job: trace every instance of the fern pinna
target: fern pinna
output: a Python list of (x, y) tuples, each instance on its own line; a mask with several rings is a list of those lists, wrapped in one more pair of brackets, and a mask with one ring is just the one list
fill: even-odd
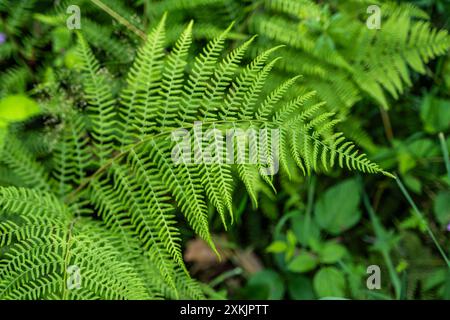
[[(353, 144), (332, 129), (336, 123), (331, 113), (324, 111), (323, 104), (308, 103), (314, 91), (287, 101), (284, 97), (299, 77), (288, 80), (266, 96), (262, 94), (264, 85), (278, 59), (270, 59), (279, 47), (263, 52), (248, 64), (241, 67), (245, 54), (256, 38), (250, 39), (223, 57), (222, 53), (230, 27), (209, 43), (193, 62), (189, 57), (193, 24), (187, 26), (171, 51), (167, 53), (165, 46), (165, 16), (148, 36), (146, 42), (139, 51), (118, 98), (111, 89), (107, 74), (96, 60), (87, 42), (79, 34), (79, 58), (86, 107), (66, 106), (70, 101), (61, 100), (57, 115), (60, 121), (50, 163), (45, 157), (37, 157), (18, 137), (20, 130), (11, 131), (2, 154), (2, 166), (14, 172), (17, 183), (0, 188), (1, 221), (0, 226), (0, 298), (100, 299), (203, 298), (201, 286), (190, 278), (183, 261), (179, 230), (176, 226), (178, 212), (182, 213), (193, 230), (214, 248), (208, 225), (208, 203), (214, 206), (226, 228), (233, 219), (232, 191), (237, 180), (242, 181), (256, 206), (259, 191), (273, 185), (273, 178), (260, 163), (174, 162), (172, 156), (175, 145), (170, 133), (180, 128), (193, 131), (195, 122), (201, 121), (204, 128), (279, 129), (279, 158), (281, 170), (289, 174), (297, 167), (305, 174), (329, 169), (335, 165), (370, 173), (387, 173), (355, 150)], [(79, 287), (68, 287), (71, 277), (70, 268), (79, 268)], [(270, 157), (271, 142), (260, 145), (260, 151)], [(206, 145), (211, 141), (200, 141)]]

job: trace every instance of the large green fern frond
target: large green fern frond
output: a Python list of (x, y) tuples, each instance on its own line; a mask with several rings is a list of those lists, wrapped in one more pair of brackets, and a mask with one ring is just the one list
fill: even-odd
[[(79, 298), (132, 298), (167, 297), (174, 298), (201, 297), (202, 293), (195, 281), (190, 278), (184, 265), (176, 211), (181, 212), (194, 232), (215, 248), (210, 232), (208, 203), (215, 208), (226, 228), (234, 218), (232, 199), (237, 181), (233, 178), (235, 173), (245, 186), (256, 207), (260, 191), (275, 189), (274, 175), (278, 172), (278, 166), (289, 174), (295, 165), (306, 174), (328, 170), (335, 165), (363, 172), (389, 174), (355, 150), (355, 146), (334, 129), (337, 121), (333, 113), (327, 112), (323, 103), (310, 103), (317, 93), (309, 92), (299, 95), (295, 85), (302, 78), (295, 76), (269, 91), (267, 87), (272, 70), (281, 59), (272, 56), (280, 47), (267, 50), (242, 66), (246, 54), (256, 38), (251, 38), (227, 54), (223, 52), (227, 37), (233, 25), (209, 42), (193, 62), (188, 55), (192, 40), (192, 23), (188, 24), (172, 50), (166, 48), (165, 15), (156, 27), (151, 31), (133, 63), (118, 99), (110, 89), (105, 75), (83, 36), (79, 36), (79, 55), (86, 108), (61, 109), (57, 115), (60, 121), (50, 178), (46, 170), (13, 134), (3, 152), (1, 160), (29, 185), (30, 189), (2, 188), (0, 196), (3, 244), (7, 246), (6, 253), (0, 260), (7, 265), (14, 256), (25, 256), (13, 269), (26, 275), (16, 281), (16, 271), (6, 268), (7, 275), (0, 284), (6, 297)], [(77, 265), (86, 278), (81, 290), (72, 292), (65, 289), (66, 267)], [(30, 259), (40, 264), (35, 268), (31, 267)], [(26, 231), (20, 231), (23, 218)], [(188, 158), (183, 152), (191, 149)]]

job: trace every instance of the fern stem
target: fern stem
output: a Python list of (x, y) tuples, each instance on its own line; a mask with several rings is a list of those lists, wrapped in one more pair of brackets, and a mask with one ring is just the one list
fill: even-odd
[(243, 274), (243, 272), (242, 268), (238, 267), (236, 268), (223, 273), (211, 281), (209, 284), (210, 287), (213, 288), (220, 284), (224, 282), (228, 279), (233, 277), (238, 276)]
[(62, 300), (66, 300), (68, 299), (67, 284), (67, 270), (70, 257), (70, 249), (72, 242), (72, 231), (74, 227), (75, 224), (79, 218), (77, 217), (71, 221), (68, 231), (67, 239), (65, 249), (66, 247), (66, 251), (64, 257), (63, 264), (62, 268), (63, 267), (62, 271), (64, 275), (63, 280), (64, 278)]
[[(121, 158), (142, 145), (146, 143), (164, 136), (164, 135), (169, 134), (169, 135), (173, 132), (170, 130), (166, 130), (139, 141), (127, 148), (122, 151), (108, 161), (103, 164), (99, 169), (90, 176), (84, 180), (84, 182), (79, 185), (77, 189), (76, 189), (66, 197), (67, 201), (70, 203), (76, 199), (76, 195), (81, 191), (88, 185), (90, 181), (94, 179), (103, 173), (107, 169), (116, 161), (121, 159)], [(245, 123), (252, 123), (265, 122), (262, 120), (238, 120), (234, 122)], [(230, 121), (225, 120), (223, 121), (216, 121), (204, 122), (203, 124), (210, 125), (208, 124), (227, 123)], [(193, 124), (189, 124), (180, 128), (185, 129), (193, 128)]]
[(415, 213), (423, 222), (430, 237), (433, 241), (438, 250), (446, 263), (449, 269), (450, 269), (450, 262), (446, 255), (446, 254), (438, 242), (429, 225), (425, 217), (420, 210), (419, 210), (406, 189), (398, 176), (396, 174), (396, 180), (398, 185), (400, 189), (412, 208)]
[[(85, 179), (83, 183), (81, 183), (77, 189), (76, 189), (66, 197), (67, 201), (70, 203), (75, 199), (77, 194), (81, 191), (88, 185), (90, 181), (102, 174), (108, 167), (116, 161), (121, 159), (125, 155), (146, 143), (161, 137), (167, 134), (171, 134), (172, 131), (166, 130), (139, 141), (127, 148), (126, 148), (119, 153), (108, 161), (103, 164), (98, 170), (89, 177)], [(233, 126), (237, 123), (246, 123), (250, 124), (259, 123), (263, 124), (268, 122), (265, 120), (254, 120), (242, 119), (233, 121)], [(224, 124), (231, 122), (228, 120), (221, 120), (219, 121), (207, 121), (203, 123), (203, 125)], [(325, 148), (329, 148), (329, 146), (324, 143), (316, 138), (311, 136), (305, 135), (306, 138), (314, 140)], [(381, 169), (377, 172), (379, 172), (391, 178), (396, 178), (391, 174)], [(181, 126), (180, 129), (189, 129), (194, 127), (194, 124), (185, 124), (185, 126)], [(346, 155), (349, 159), (357, 160), (357, 158), (353, 155)], [(340, 151), (336, 150), (336, 154), (342, 154)], [(277, 122), (273, 122), (274, 124)], [(302, 132), (299, 133), (303, 134)]]
[(308, 186), (307, 205), (305, 219), (305, 224), (306, 226), (304, 230), (310, 230), (310, 226), (312, 221), (312, 215), (313, 211), (315, 194), (316, 186), (316, 180), (315, 176), (310, 176), (308, 180)]

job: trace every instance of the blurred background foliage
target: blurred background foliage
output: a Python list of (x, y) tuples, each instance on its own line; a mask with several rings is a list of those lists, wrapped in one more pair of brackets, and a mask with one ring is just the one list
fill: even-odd
[[(126, 21), (122, 23), (100, 8), (97, 1), (85, 0), (0, 0), (0, 145), (4, 143), (4, 133), (16, 122), (25, 120), (45, 122), (45, 112), (53, 107), (45, 103), (45, 96), (56, 94), (56, 83), (77, 92), (75, 33), (66, 27), (67, 7), (75, 4), (81, 7), (81, 31), (106, 64), (108, 74), (118, 78), (127, 70), (142, 37), (164, 12), (168, 12), (168, 38), (171, 42), (189, 20), (194, 19), (197, 45), (202, 45), (234, 21), (235, 25), (229, 36), (237, 44), (252, 33), (260, 34), (253, 54), (278, 44), (285, 44), (279, 54), (285, 57), (274, 80), (281, 81), (291, 74), (304, 75), (297, 88), (299, 93), (314, 89), (331, 110), (339, 115), (342, 121), (340, 128), (360, 145), (370, 157), (388, 171), (398, 173), (399, 181), (380, 176), (355, 176), (339, 171), (306, 177), (297, 172), (277, 177), (278, 194), (263, 190), (258, 208), (254, 207), (245, 192), (237, 192), (234, 203), (238, 217), (234, 226), (225, 232), (221, 226), (220, 219), (212, 210), (213, 228), (222, 258), (219, 262), (209, 248), (186, 231), (185, 257), (195, 277), (209, 283), (218, 292), (212, 293), (215, 298), (284, 299), (346, 298), (351, 299), (450, 299), (450, 272), (429, 232), (433, 233), (446, 254), (450, 256), (450, 165), (447, 158), (450, 144), (450, 57), (447, 51), (450, 42), (445, 34), (424, 39), (422, 60), (406, 59), (405, 54), (412, 51), (401, 39), (391, 36), (403, 29), (409, 35), (414, 25), (425, 25), (442, 30), (449, 29), (450, 0), (373, 1), (322, 1), (294, 0), (276, 1), (200, 0), (186, 1), (172, 0), (100, 1)], [(365, 27), (366, 7), (375, 3), (382, 7), (382, 26), (391, 29), (366, 42), (360, 40), (375, 36)], [(369, 265), (381, 266), (381, 290), (369, 290), (366, 286)], [(391, 74), (393, 64), (399, 74)]]

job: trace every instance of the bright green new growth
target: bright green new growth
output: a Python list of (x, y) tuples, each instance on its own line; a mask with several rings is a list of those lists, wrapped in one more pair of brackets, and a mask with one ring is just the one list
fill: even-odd
[[(83, 110), (72, 108), (62, 113), (58, 140), (55, 144), (51, 166), (45, 166), (11, 133), (0, 159), (27, 188), (5, 187), (0, 188), (0, 298), (93, 299), (199, 298), (203, 295), (196, 282), (189, 278), (182, 258), (181, 241), (175, 213), (180, 210), (194, 231), (214, 248), (208, 225), (208, 203), (214, 205), (226, 228), (228, 220), (233, 220), (232, 199), (236, 175), (243, 182), (256, 206), (259, 191), (273, 184), (272, 177), (263, 174), (261, 164), (176, 164), (170, 159), (174, 144), (170, 140), (170, 133), (177, 128), (191, 129), (194, 121), (203, 121), (203, 128), (280, 129), (279, 157), (281, 169), (290, 175), (296, 164), (304, 174), (329, 169), (337, 163), (340, 167), (363, 172), (388, 174), (354, 149), (354, 145), (332, 129), (337, 122), (330, 113), (323, 110), (323, 104), (307, 104), (314, 91), (289, 101), (284, 97), (299, 77), (288, 80), (266, 96), (262, 94), (265, 83), (278, 59), (270, 61), (270, 57), (278, 48), (265, 51), (244, 67), (239, 67), (254, 37), (222, 58), (226, 37), (231, 27), (209, 43), (195, 60), (189, 73), (185, 73), (192, 36), (192, 22), (188, 25), (170, 53), (166, 54), (164, 17), (139, 51), (119, 98), (111, 92), (104, 73), (83, 36), (79, 36), (79, 54), (87, 107)], [(66, 282), (70, 276), (66, 270), (71, 266), (79, 267), (81, 277), (81, 289), (67, 289)], [(270, 157), (271, 147), (270, 143), (261, 146), (261, 151)]]

